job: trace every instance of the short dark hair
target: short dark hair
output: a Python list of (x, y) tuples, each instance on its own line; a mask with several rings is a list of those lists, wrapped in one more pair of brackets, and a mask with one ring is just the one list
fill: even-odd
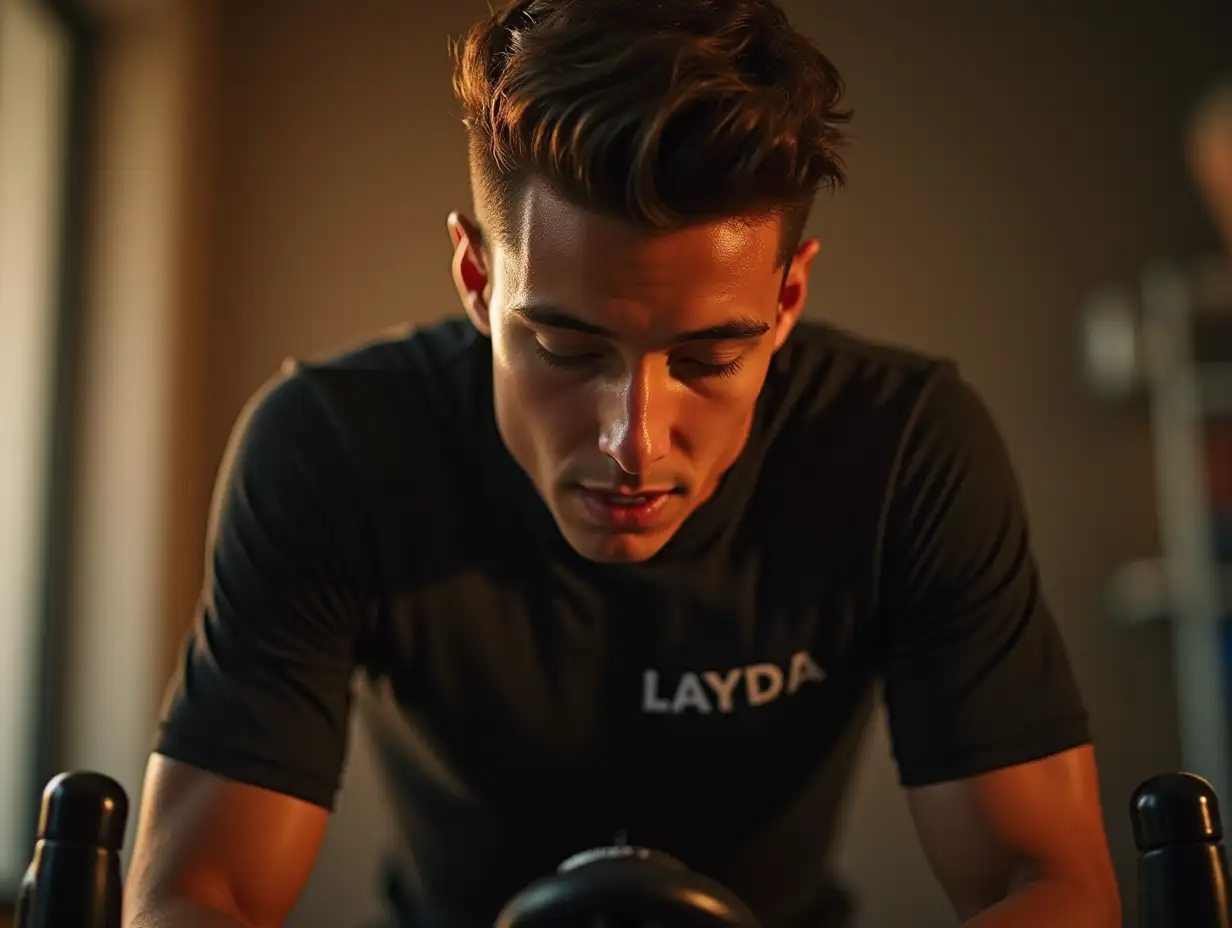
[(781, 216), (780, 266), (788, 262), (798, 247), (816, 192), (844, 184), (842, 127), (851, 113), (839, 107), (844, 87), (838, 70), (809, 39), (793, 28), (775, 0), (513, 0), (499, 6), (454, 44), (454, 86), (468, 134), (472, 180), (485, 234), (508, 242), (509, 222), (528, 180), (538, 178), (563, 198), (593, 212), (623, 219), (653, 230), (668, 230), (747, 213)]

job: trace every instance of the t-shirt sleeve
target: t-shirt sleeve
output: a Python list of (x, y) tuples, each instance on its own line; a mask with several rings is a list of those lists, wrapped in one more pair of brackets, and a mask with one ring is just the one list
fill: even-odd
[(208, 530), (205, 581), (195, 620), (163, 704), (155, 752), (225, 777), (332, 808), (345, 756), (352, 680), (366, 623), (375, 603), (366, 511), (357, 494), (354, 470), (309, 373), (290, 369), (251, 400), (235, 428), (217, 481)]
[(992, 417), (976, 393), (949, 367), (933, 379), (904, 438), (886, 515), (882, 589), (886, 631), (885, 697), (894, 752), (903, 786), (911, 787), (963, 778), (1052, 755), (1089, 742), (1087, 717), (1059, 630), (1044, 598), (1018, 482)]

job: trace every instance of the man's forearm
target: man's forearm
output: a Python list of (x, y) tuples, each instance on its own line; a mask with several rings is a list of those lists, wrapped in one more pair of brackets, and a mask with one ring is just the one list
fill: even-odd
[(1122, 920), (1119, 896), (1115, 885), (1095, 887), (1047, 879), (1039, 879), (1028, 883), (1002, 901), (963, 924), (963, 928), (1036, 928), (1045, 924), (1051, 928), (1121, 928)]
[(125, 910), (124, 928), (256, 928), (199, 903), (181, 899), (176, 899), (149, 905), (132, 914)]

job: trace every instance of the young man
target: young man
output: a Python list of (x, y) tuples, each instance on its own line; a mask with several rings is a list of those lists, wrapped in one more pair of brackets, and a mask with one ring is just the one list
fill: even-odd
[(848, 908), (826, 869), (840, 804), (878, 685), (883, 685), (897, 760), (923, 847), (962, 921), (976, 927), (1120, 925), (1086, 718), (1032, 560), (1022, 502), (1004, 448), (984, 407), (951, 366), (800, 321), (818, 242), (800, 238), (815, 191), (840, 184), (840, 75), (770, 0), (522, 0), (478, 23), (459, 45), (455, 82), (466, 120), (477, 221), (452, 216), (453, 274), (467, 316), (285, 373), (248, 406), (225, 460), (211, 523), (209, 578), (149, 768), (125, 915), (130, 926), (280, 925), (309, 875), (338, 785), (353, 692), (374, 732), (407, 848), (390, 889), (402, 925), (485, 926), (509, 897), (576, 851), (612, 842), (614, 835), (673, 854), (741, 895), (767, 926), (838, 926)]

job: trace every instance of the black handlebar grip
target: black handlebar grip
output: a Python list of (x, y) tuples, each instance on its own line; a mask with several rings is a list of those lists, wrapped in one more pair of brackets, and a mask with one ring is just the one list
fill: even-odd
[(1137, 787), (1130, 801), (1134, 839), (1139, 852), (1139, 928), (1232, 928), (1229, 918), (1229, 878), (1218, 799), (1209, 782), (1193, 774), (1174, 773), (1153, 777)]
[(16, 928), (120, 928), (122, 893), (119, 861), (128, 815), (128, 798), (120, 783), (99, 773), (85, 771), (59, 774), (44, 789), (34, 854), (21, 886), (17, 907)]
[(61, 774), (50, 780), (44, 791), (37, 836), (41, 839), (90, 844), (116, 851), (122, 849), (128, 814), (128, 800), (125, 790), (118, 782), (102, 774), (86, 771)]

